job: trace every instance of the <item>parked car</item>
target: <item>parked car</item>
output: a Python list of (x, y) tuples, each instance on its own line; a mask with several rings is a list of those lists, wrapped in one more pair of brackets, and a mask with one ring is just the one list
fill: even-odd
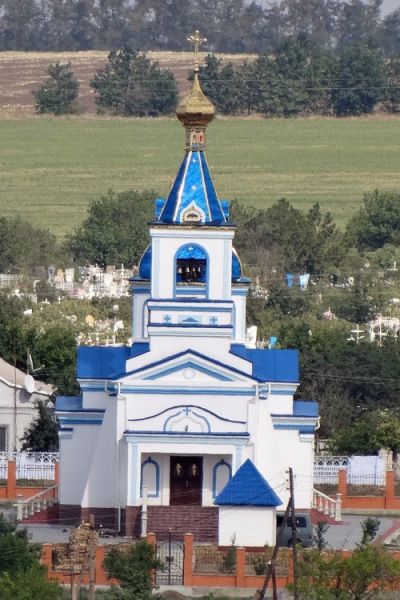
[[(297, 538), (297, 542), (303, 546), (301, 547), (309, 547), (313, 545), (313, 527), (311, 521), (311, 517), (309, 513), (296, 513)], [(281, 546), (291, 546), (293, 536), (290, 516), (282, 535)], [(284, 513), (277, 513), (277, 538), (278, 536), (280, 527), (283, 521)]]

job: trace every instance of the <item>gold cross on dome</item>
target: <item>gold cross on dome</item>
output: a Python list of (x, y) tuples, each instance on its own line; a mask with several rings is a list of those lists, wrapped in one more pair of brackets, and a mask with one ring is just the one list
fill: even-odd
[(201, 38), (199, 30), (196, 30), (192, 35), (187, 38), (187, 41), (191, 42), (194, 46), (195, 62), (195, 71), (198, 72), (199, 68), (199, 58), (198, 56), (201, 45), (207, 42), (207, 38)]

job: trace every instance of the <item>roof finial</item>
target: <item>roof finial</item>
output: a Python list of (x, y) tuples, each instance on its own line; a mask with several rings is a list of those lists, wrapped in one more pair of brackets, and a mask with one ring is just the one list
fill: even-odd
[(191, 42), (194, 46), (195, 61), (195, 65), (194, 67), (195, 73), (199, 73), (199, 52), (201, 45), (207, 42), (207, 38), (201, 38), (199, 30), (196, 30), (192, 35), (187, 38), (187, 41)]

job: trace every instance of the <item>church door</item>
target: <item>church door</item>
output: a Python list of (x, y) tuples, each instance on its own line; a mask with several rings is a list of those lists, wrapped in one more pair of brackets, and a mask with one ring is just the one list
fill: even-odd
[(170, 487), (170, 505), (202, 505), (202, 481), (203, 461), (202, 457), (178, 456), (171, 456)]

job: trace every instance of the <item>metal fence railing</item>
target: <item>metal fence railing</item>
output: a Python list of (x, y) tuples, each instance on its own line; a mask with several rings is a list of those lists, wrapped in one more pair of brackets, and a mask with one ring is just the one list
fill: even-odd
[[(253, 575), (266, 575), (268, 563), (273, 553), (273, 548), (269, 548), (262, 551), (246, 551), (246, 575), (252, 576)], [(287, 577), (289, 570), (288, 550), (282, 548), (279, 553), (275, 565), (275, 572), (277, 577)]]
[(194, 549), (194, 572), (200, 574), (231, 574), (235, 573), (236, 557), (236, 550), (234, 546), (231, 547), (226, 550), (221, 550), (215, 545), (196, 545)]
[(347, 496), (385, 496), (385, 491), (386, 479), (385, 474), (364, 475), (358, 475), (348, 474), (347, 491)]

